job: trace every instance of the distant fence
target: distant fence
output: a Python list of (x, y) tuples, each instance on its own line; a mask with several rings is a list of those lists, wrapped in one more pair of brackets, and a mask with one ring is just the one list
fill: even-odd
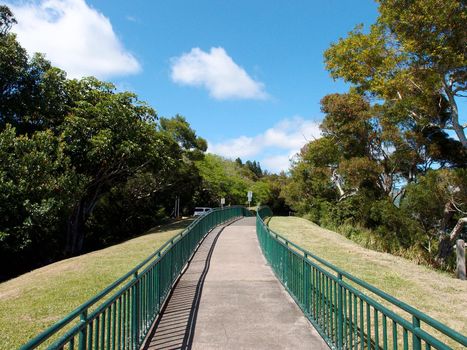
[(344, 271), (293, 243), (271, 230), (264, 222), (265, 218), (273, 216), (268, 206), (258, 209), (256, 228), (262, 251), (277, 276), (310, 321), (332, 349), (410, 349), (467, 349), (467, 337), (457, 332), (405, 303)]
[(128, 349), (134, 350), (139, 349), (158, 315), (175, 282), (203, 237), (216, 226), (238, 217), (251, 216), (246, 208), (234, 206), (221, 209), (215, 209), (200, 217), (192, 223), (182, 232), (166, 243), (137, 266), (105, 289), (52, 326), (21, 347), (20, 350), (26, 350), (39, 348), (72, 350), (95, 349)]

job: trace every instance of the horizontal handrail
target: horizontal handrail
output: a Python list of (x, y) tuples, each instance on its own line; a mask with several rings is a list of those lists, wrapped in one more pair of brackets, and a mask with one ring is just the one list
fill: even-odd
[[(215, 227), (237, 217), (250, 216), (250, 212), (246, 208), (239, 206), (212, 209), (204, 215), (199, 217), (181, 232), (169, 240), (135, 267), (50, 327), (19, 348), (22, 350), (35, 349), (46, 342), (50, 342), (54, 338), (58, 338), (47, 348), (52, 349), (74, 349), (76, 342), (79, 349), (94, 349), (106, 347), (132, 349), (138, 348), (160, 311), (173, 285), (203, 237)], [(65, 329), (65, 334), (58, 334)], [(96, 310), (90, 311), (94, 306)]]
[[(411, 331), (412, 347), (417, 350), (423, 339), (427, 348), (447, 349), (451, 348), (426, 330), (421, 329), (421, 322), (444, 334), (452, 341), (461, 346), (467, 346), (467, 337), (409, 305), (328, 262), (320, 257), (290, 241), (272, 230), (265, 224), (264, 219), (273, 215), (269, 207), (261, 207), (257, 213), (257, 231), (263, 252), (279, 278), (305, 312), (312, 323), (316, 326), (330, 346), (340, 348), (345, 348), (344, 334), (350, 340), (357, 341), (352, 336), (344, 332), (346, 328), (351, 327), (353, 332), (356, 325), (354, 320), (348, 320), (348, 313), (362, 315), (366, 313), (352, 304), (353, 310), (349, 310), (350, 306), (339, 303), (343, 293), (350, 296), (350, 300), (344, 299), (344, 303), (349, 302), (362, 302), (377, 313), (381, 313), (372, 325), (371, 317), (359, 322), (372, 326), (376, 325), (376, 329), (367, 329), (367, 332), (359, 333), (360, 341), (369, 340), (376, 343), (373, 347), (378, 347), (379, 336), (384, 336), (384, 348), (387, 349), (387, 328), (384, 328), (384, 335), (378, 330), (379, 318), (384, 319), (383, 324), (387, 325), (387, 317), (396, 325), (392, 331), (396, 338), (391, 341), (395, 349), (398, 344), (397, 327), (402, 327), (404, 335), (403, 343), (405, 349), (409, 335), (404, 333)], [(309, 309), (318, 307), (314, 305), (308, 305), (309, 292), (318, 294), (323, 298), (323, 306), (331, 300), (335, 308), (323, 311), (330, 313), (336, 318), (334, 326), (320, 324), (320, 319), (314, 314), (310, 314)], [(413, 318), (410, 322), (364, 293), (370, 292), (394, 306), (406, 312)], [(329, 291), (319, 289), (324, 287), (315, 285), (321, 282), (315, 278), (321, 279), (326, 285), (326, 290), (330, 288), (335, 295), (328, 296)], [(288, 285), (288, 277), (295, 278), (294, 283), (299, 285), (292, 288)], [(289, 270), (289, 264), (295, 264), (293, 269), (301, 269), (301, 272)], [(308, 271), (312, 271), (314, 280), (308, 275)], [(328, 270), (323, 269), (318, 263), (327, 268)], [(349, 284), (346, 280), (352, 282), (355, 286)], [(325, 292), (326, 296), (319, 294)], [(278, 255), (278, 250), (283, 255)], [(298, 289), (298, 294), (293, 290)], [(375, 339), (370, 339), (372, 334)], [(361, 287), (361, 291), (355, 287)]]

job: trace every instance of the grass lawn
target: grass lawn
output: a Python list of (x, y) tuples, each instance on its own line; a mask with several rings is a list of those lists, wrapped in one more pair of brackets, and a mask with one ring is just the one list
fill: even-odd
[(15, 349), (63, 317), (130, 270), (159, 247), (189, 224), (191, 219), (159, 227), (144, 235), (114, 246), (55, 263), (30, 272), (0, 284), (0, 350), (6, 350)]
[(294, 217), (273, 217), (269, 222), (270, 228), (305, 249), (392, 295), (447, 325), (462, 334), (467, 334), (467, 282), (456, 279), (451, 275), (439, 272), (405, 259), (388, 254), (369, 250), (360, 246), (337, 233), (322, 228), (305, 219)]

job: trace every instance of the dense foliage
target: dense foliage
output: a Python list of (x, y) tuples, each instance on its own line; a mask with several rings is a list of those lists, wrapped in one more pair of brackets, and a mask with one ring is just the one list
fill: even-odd
[(466, 6), (464, 1), (380, 0), (380, 16), (367, 32), (360, 26), (332, 45), (325, 53), (326, 64), (333, 78), (341, 78), (353, 85), (348, 93), (326, 95), (320, 103), (325, 116), (321, 126), (323, 137), (309, 143), (303, 148), (291, 170), (291, 177), (285, 191), (288, 202), (300, 213), (323, 225), (334, 228), (370, 247), (411, 257), (440, 266), (448, 266), (453, 241), (461, 234), (460, 225), (455, 225), (467, 211), (467, 145), (465, 137), (465, 125), (461, 125), (457, 103), (466, 89), (467, 45)]
[(208, 143), (197, 135), (183, 116), (161, 117), (133, 93), (117, 91), (114, 85), (90, 77), (71, 81), (63, 71), (53, 66), (40, 54), (29, 55), (10, 30), (17, 20), (6, 6), (0, 7), (0, 280), (56, 260), (115, 243), (142, 232), (174, 215), (174, 201), (179, 198), (183, 215), (191, 215), (195, 206), (219, 207), (221, 198), (225, 198), (225, 205), (247, 204), (247, 191), (253, 191), (253, 205), (268, 204), (276, 214), (287, 215), (293, 212), (338, 231), (368, 247), (402, 255), (443, 268), (452, 267), (452, 243), (461, 235), (467, 209), (467, 143), (457, 103), (467, 91), (466, 78), (467, 17), (465, 2), (458, 0), (379, 0), (380, 17), (368, 30), (360, 25), (325, 51), (325, 63), (332, 76), (352, 84), (348, 93), (327, 95), (320, 101), (324, 117), (321, 125), (322, 137), (306, 144), (293, 162), (289, 173), (269, 174), (255, 161), (230, 160), (206, 153)]
[[(175, 199), (179, 198), (181, 214), (192, 215), (194, 206), (220, 206), (219, 198), (226, 198), (226, 204), (245, 204), (247, 191), (254, 191), (253, 204), (272, 202), (269, 189), (270, 181), (257, 162), (230, 161), (213, 155), (205, 155), (208, 143), (197, 135), (183, 116), (177, 115), (171, 118), (158, 117), (155, 111), (133, 93), (117, 91), (114, 85), (90, 77), (77, 80), (67, 79), (65, 72), (53, 66), (39, 53), (30, 57), (10, 30), (16, 21), (8, 7), (0, 5), (0, 267), (0, 280), (53, 261), (115, 243), (141, 233), (173, 216)], [(280, 193), (276, 190), (276, 201), (281, 205)]]
[(246, 161), (244, 164), (239, 157), (234, 161), (229, 160), (213, 154), (208, 154), (202, 159), (196, 163), (202, 179), (200, 191), (195, 195), (198, 201), (202, 203), (206, 203), (212, 206), (220, 206), (220, 199), (225, 198), (226, 205), (237, 204), (248, 205), (247, 192), (252, 190), (253, 194), (251, 206), (267, 205), (274, 209), (277, 214), (288, 214), (289, 209), (281, 193), (281, 189), (286, 180), (286, 174), (277, 175), (268, 173), (262, 170), (260, 164), (255, 161)]
[(157, 120), (155, 111), (129, 92), (117, 92), (113, 85), (90, 78), (69, 81), (64, 72), (54, 67), (38, 53), (30, 58), (9, 30), (16, 21), (7, 7), (1, 6), (0, 11), (0, 192), (0, 263), (2, 267), (0, 279), (29, 268), (126, 238), (152, 226), (167, 216), (174, 193), (180, 191), (191, 197), (199, 183), (194, 161), (202, 156), (207, 143), (197, 136), (182, 116)]

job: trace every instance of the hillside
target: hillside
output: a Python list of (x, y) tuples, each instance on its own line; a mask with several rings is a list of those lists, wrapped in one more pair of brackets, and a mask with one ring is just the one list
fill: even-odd
[(104, 249), (61, 261), (30, 272), (0, 284), (0, 350), (10, 350), (16, 348), (63, 317), (135, 266), (159, 247), (189, 224), (189, 219), (175, 224), (166, 225), (151, 231), (147, 234)]

